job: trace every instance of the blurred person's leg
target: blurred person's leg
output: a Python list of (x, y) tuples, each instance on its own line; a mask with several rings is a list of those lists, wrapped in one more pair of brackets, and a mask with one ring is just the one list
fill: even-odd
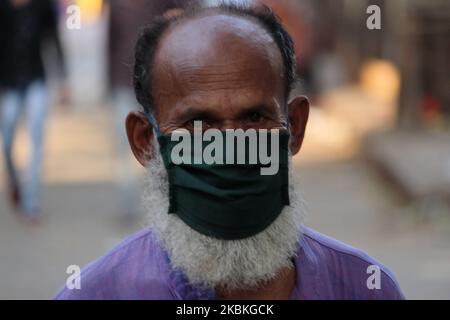
[(27, 121), (31, 144), (31, 151), (23, 189), (24, 189), (22, 204), (23, 209), (27, 215), (31, 216), (39, 214), (40, 206), (41, 165), (42, 163), (42, 149), (45, 121), (49, 107), (48, 92), (45, 84), (41, 81), (35, 81), (26, 89), (24, 100), (24, 104), (27, 114)]
[(130, 156), (130, 149), (125, 128), (125, 120), (129, 112), (137, 110), (137, 102), (133, 90), (128, 88), (116, 88), (112, 96), (114, 111), (114, 122), (116, 129), (117, 141), (116, 145), (117, 159), (118, 163), (116, 180), (120, 190), (121, 196), (120, 212), (126, 220), (132, 220), (136, 218), (139, 213), (138, 205), (139, 201), (139, 193), (137, 189), (137, 181), (136, 174), (134, 170), (132, 160)]
[(16, 208), (20, 205), (20, 188), (18, 176), (13, 157), (13, 146), (17, 125), (22, 108), (22, 99), (20, 91), (11, 89), (4, 90), (0, 98), (0, 113), (1, 128), (3, 140), (3, 155), (7, 174), (10, 202)]

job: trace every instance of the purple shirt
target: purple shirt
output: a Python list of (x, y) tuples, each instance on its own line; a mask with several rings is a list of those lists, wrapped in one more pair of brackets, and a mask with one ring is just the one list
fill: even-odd
[[(81, 273), (81, 289), (69, 289), (65, 287), (58, 292), (54, 299), (215, 299), (215, 293), (209, 289), (192, 287), (182, 273), (171, 269), (169, 258), (151, 229), (144, 229), (124, 241), (104, 256), (93, 262), (83, 269)], [(296, 271), (296, 283), (290, 299), (405, 299), (396, 280), (391, 272), (383, 265), (363, 252), (305, 227), (300, 242), (298, 253), (295, 259)], [(380, 279), (380, 288), (368, 289), (367, 280), (374, 272), (367, 273), (370, 265), (375, 265), (379, 271)]]

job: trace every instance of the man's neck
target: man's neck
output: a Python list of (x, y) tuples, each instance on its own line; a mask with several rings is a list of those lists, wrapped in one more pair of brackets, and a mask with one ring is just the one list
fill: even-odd
[(296, 270), (295, 265), (281, 270), (277, 276), (272, 280), (250, 290), (221, 290), (220, 288), (216, 289), (218, 299), (235, 300), (286, 300), (290, 299), (296, 282)]

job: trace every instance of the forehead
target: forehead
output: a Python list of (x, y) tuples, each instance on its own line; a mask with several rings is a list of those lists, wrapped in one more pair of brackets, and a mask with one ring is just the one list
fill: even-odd
[(220, 14), (199, 17), (186, 21), (172, 27), (162, 38), (155, 54), (153, 80), (152, 86), (155, 99), (172, 100), (193, 97), (214, 97), (217, 102), (226, 96), (229, 103), (233, 96), (242, 101), (243, 97), (256, 100), (266, 98), (273, 99), (273, 95), (283, 95), (283, 65), (281, 55), (277, 46), (266, 30), (255, 21), (244, 18)]

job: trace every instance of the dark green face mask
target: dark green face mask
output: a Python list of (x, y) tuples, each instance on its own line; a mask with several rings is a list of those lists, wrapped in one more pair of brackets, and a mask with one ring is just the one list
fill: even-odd
[[(272, 138), (279, 139), (274, 151), (278, 153), (277, 162), (278, 170), (272, 175), (262, 175), (260, 170), (271, 166), (258, 158), (256, 162), (249, 161), (250, 148), (256, 148), (251, 143), (239, 144), (235, 141), (231, 145), (226, 137), (226, 132), (221, 131), (223, 146), (222, 152), (224, 160), (233, 151), (234, 164), (227, 164), (225, 160), (222, 164), (207, 164), (194, 162), (181, 164), (173, 159), (173, 151), (180, 142), (172, 140), (172, 135), (162, 135), (152, 114), (147, 113), (147, 118), (154, 127), (158, 140), (163, 161), (168, 173), (169, 187), (169, 213), (175, 213), (188, 225), (195, 230), (205, 235), (221, 239), (240, 239), (252, 236), (264, 230), (278, 217), (285, 205), (289, 205), (288, 180), (288, 155), (289, 133), (280, 131), (275, 138), (269, 129), (264, 149), (270, 154)], [(203, 153), (211, 142), (202, 141), (196, 150), (192, 142), (192, 147), (185, 150), (193, 159), (198, 155), (198, 151)], [(245, 164), (236, 164), (238, 155), (244, 153)], [(259, 139), (257, 143), (260, 151)]]

